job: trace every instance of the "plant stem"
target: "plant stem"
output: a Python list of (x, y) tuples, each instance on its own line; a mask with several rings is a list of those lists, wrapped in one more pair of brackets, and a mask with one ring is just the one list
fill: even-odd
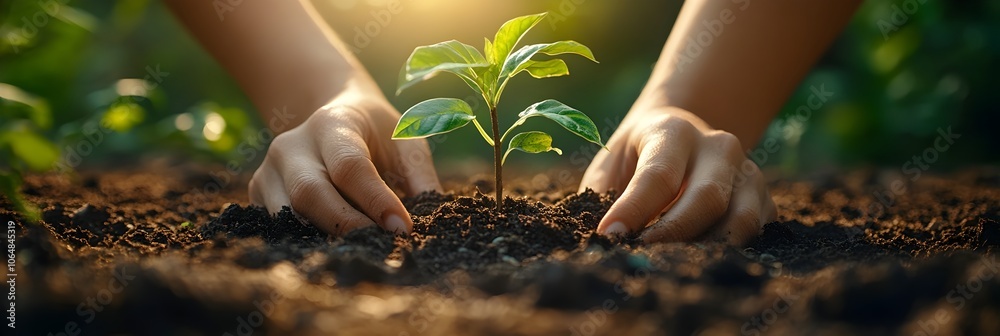
[(495, 178), (496, 202), (497, 215), (502, 214), (503, 195), (502, 176), (501, 142), (496, 105), (490, 105), (490, 113), (492, 125), (492, 130), (494, 141), (494, 146)]

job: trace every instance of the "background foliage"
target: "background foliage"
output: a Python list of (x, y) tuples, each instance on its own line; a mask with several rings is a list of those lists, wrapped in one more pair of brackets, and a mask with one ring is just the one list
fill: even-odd
[[(0, 178), (0, 188), (15, 186), (19, 172), (45, 169), (58, 161), (64, 169), (89, 164), (135, 163), (149, 157), (167, 154), (198, 160), (223, 162), (238, 157), (237, 145), (257, 138), (262, 126), (252, 106), (227, 74), (186, 34), (159, 2), (144, 0), (108, 2), (0, 0)], [(1000, 1), (952, 1), (927, 0), (912, 13), (893, 14), (905, 1), (868, 1), (786, 105), (765, 136), (779, 140), (781, 150), (763, 163), (790, 172), (868, 164), (898, 167), (933, 144), (939, 129), (950, 127), (963, 137), (931, 167), (939, 170), (973, 163), (996, 163), (1000, 157), (1000, 136), (995, 130), (1000, 120), (994, 100), (1000, 70)], [(398, 69), (414, 47), (454, 38), (477, 46), (508, 18), (548, 10), (552, 15), (528, 35), (528, 41), (577, 40), (591, 47), (601, 64), (579, 59), (567, 60), (574, 75), (540, 81), (525, 77), (514, 79), (500, 105), (501, 123), (508, 126), (527, 104), (548, 98), (557, 99), (591, 116), (606, 139), (642, 89), (680, 7), (681, 1), (602, 1), (594, 0), (490, 1), (399, 0), (391, 13), (388, 0), (315, 0), (317, 7), (373, 74), (392, 102), (401, 110), (427, 98), (441, 96), (465, 97), (470, 93), (458, 79), (443, 77), (394, 97)], [(440, 170), (469, 168), (451, 162), (489, 162), (489, 153), (478, 144), (474, 128), (450, 133), (434, 155)], [(572, 164), (583, 168), (597, 146), (568, 136), (556, 136), (567, 156), (512, 157), (513, 165)], [(807, 102), (813, 86), (822, 86), (836, 95), (806, 117), (795, 111)], [(555, 134), (564, 130), (537, 120), (530, 126)], [(883, 35), (884, 23), (891, 23), (898, 29)], [(238, 5), (225, 15), (238, 14)]]

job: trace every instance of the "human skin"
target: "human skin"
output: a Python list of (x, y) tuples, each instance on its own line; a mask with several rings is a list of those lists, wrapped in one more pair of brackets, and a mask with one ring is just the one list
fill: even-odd
[[(757, 142), (764, 129), (812, 65), (847, 22), (860, 0), (795, 1), (686, 0), (647, 86), (607, 144), (610, 150), (599, 153), (584, 175), (580, 189), (624, 191), (598, 226), (598, 233), (611, 235), (638, 231), (647, 242), (723, 239), (733, 244), (743, 244), (758, 233), (762, 224), (774, 219), (777, 213), (756, 163), (749, 172), (739, 169), (747, 159), (743, 151)], [(391, 186), (410, 194), (441, 189), (425, 140), (391, 141), (391, 132), (399, 116), (360, 63), (315, 12), (309, 1), (244, 1), (221, 21), (211, 1), (167, 0), (167, 4), (185, 26), (237, 81), (265, 119), (270, 121), (276, 108), (295, 115), (287, 125), (274, 125), (275, 138), (249, 185), (250, 200), (276, 213), (284, 205), (325, 231), (339, 235), (360, 227), (377, 224), (390, 231), (407, 232), (413, 227), (409, 216)], [(683, 57), (686, 46), (704, 29), (703, 20), (718, 20), (727, 9), (730, 13), (720, 34), (695, 57)]]
[[(684, 4), (646, 87), (607, 144), (611, 151), (600, 151), (584, 174), (580, 190), (591, 188), (598, 191), (617, 190), (622, 192), (598, 226), (598, 232), (611, 235), (638, 231), (645, 242), (689, 241), (699, 239), (724, 240), (735, 245), (744, 244), (757, 235), (763, 224), (776, 219), (776, 209), (764, 182), (763, 174), (755, 164), (743, 165), (748, 159), (743, 152), (756, 144), (769, 123), (808, 71), (846, 24), (861, 0), (800, 1), (796, 0), (757, 1), (688, 0)], [(718, 21), (724, 28), (697, 52), (687, 50), (707, 29), (704, 21)]]
[(273, 111), (285, 111), (294, 116), (288, 123), (268, 123), (276, 134), (260, 167), (255, 172), (248, 186), (250, 202), (265, 206), (272, 214), (285, 206), (326, 232), (337, 234), (375, 224), (393, 232), (410, 232), (412, 220), (392, 187), (396, 187), (411, 195), (424, 191), (441, 189), (426, 142), (422, 140), (391, 141), (391, 132), (400, 114), (386, 99), (368, 73), (317, 14), (309, 1), (244, 1), (220, 20), (212, 1), (172, 0), (166, 2), (178, 19), (236, 80), (266, 121), (276, 117)]

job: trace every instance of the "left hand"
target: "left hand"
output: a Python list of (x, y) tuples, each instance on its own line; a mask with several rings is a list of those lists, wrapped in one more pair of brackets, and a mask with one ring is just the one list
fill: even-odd
[(699, 239), (722, 240), (734, 245), (743, 245), (758, 235), (763, 224), (776, 219), (776, 210), (758, 166), (744, 155), (743, 148), (738, 138), (730, 133), (713, 129), (705, 122), (690, 112), (679, 108), (658, 106), (651, 108), (637, 108), (628, 114), (622, 124), (608, 142), (610, 152), (602, 150), (594, 159), (584, 175), (580, 190), (590, 188), (600, 192), (611, 190), (624, 191), (599, 224), (597, 231), (603, 234), (620, 234), (640, 231), (642, 240), (648, 243), (659, 242), (693, 241)]

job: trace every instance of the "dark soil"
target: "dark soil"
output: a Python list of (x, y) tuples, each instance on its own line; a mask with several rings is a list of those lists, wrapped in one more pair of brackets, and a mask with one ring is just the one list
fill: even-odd
[[(427, 193), (403, 200), (415, 222), (413, 234), (398, 237), (377, 228), (360, 229), (340, 238), (328, 236), (301, 222), (287, 209), (274, 216), (245, 202), (245, 177), (223, 183), (201, 170), (180, 168), (58, 176), (30, 176), (23, 191), (44, 209), (41, 226), (27, 224), (1, 200), (0, 220), (16, 222), (17, 333), (26, 335), (73, 334), (199, 335), (204, 334), (471, 335), (561, 334), (590, 335), (701, 334), (705, 335), (822, 334), (838, 335), (931, 334), (1000, 335), (1000, 265), (995, 260), (1000, 240), (1000, 168), (972, 169), (948, 175), (924, 175), (914, 183), (888, 171), (859, 171), (771, 182), (770, 186), (779, 210), (779, 221), (766, 225), (760, 237), (743, 249), (710, 242), (643, 245), (629, 238), (612, 241), (592, 233), (614, 197), (590, 192), (577, 194), (544, 178), (511, 182), (505, 214), (495, 215), (485, 180), (453, 185), (456, 194)], [(906, 192), (875, 206), (896, 180), (906, 181)]]

